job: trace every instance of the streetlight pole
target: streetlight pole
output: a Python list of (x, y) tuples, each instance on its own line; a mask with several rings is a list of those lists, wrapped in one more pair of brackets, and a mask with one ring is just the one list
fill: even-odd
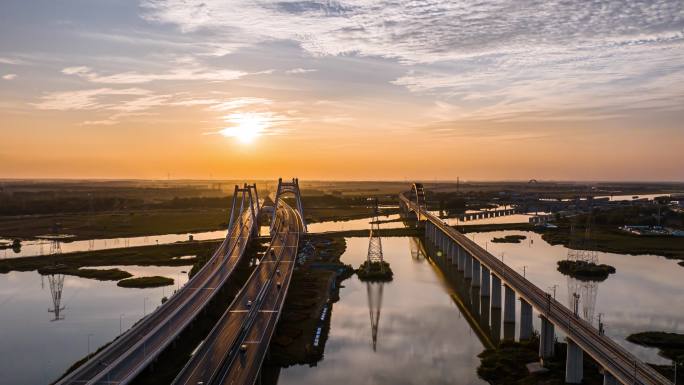
[(92, 333), (88, 333), (87, 336), (87, 350), (88, 352), (87, 357), (91, 356), (90, 355), (90, 339), (93, 335)]
[(558, 286), (559, 285), (555, 284), (551, 286), (548, 288), (553, 290), (553, 297), (555, 301), (556, 295), (556, 290)]
[(119, 324), (120, 328), (120, 336), (122, 333), (122, 320), (125, 314), (121, 313), (123, 314), (120, 314), (120, 320)]
[(525, 264), (523, 267), (523, 276), (525, 279), (526, 275), (526, 270), (527, 266)]

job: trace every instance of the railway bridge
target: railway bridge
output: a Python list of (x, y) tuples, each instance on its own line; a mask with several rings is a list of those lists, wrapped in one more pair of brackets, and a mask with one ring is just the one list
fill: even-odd
[(566, 373), (565, 377), (566, 383), (581, 383), (583, 378), (583, 355), (588, 353), (604, 370), (604, 384), (621, 384), (668, 385), (672, 383), (648, 365), (637, 358), (569, 309), (490, 253), (427, 210), (424, 199), (425, 193), (421, 184), (415, 183), (410, 194), (403, 193), (399, 195), (401, 207), (408, 213), (412, 213), (424, 226), (426, 239), (434, 244), (457, 270), (463, 273), (468, 285), (473, 288), (489, 307), (491, 314), (503, 313), (504, 333), (516, 324), (516, 295), (520, 302), (519, 333), (520, 339), (530, 339), (533, 333), (533, 313), (536, 311), (541, 320), (539, 356), (542, 360), (554, 356), (555, 329), (562, 331), (567, 337)]

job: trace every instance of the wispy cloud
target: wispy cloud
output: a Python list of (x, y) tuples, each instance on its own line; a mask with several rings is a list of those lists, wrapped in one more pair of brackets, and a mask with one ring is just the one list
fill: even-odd
[[(556, 111), (567, 118), (570, 111), (591, 110), (595, 118), (621, 115), (631, 108), (648, 104), (660, 109), (672, 109), (672, 101), (684, 98), (684, 6), (677, 0), (588, 2), (555, 0), (520, 3), (514, 0), (470, 2), (366, 0), (325, 1), (307, 0), (225, 1), (217, 0), (143, 0), (143, 17), (150, 21), (175, 24), (185, 33), (211, 31), (207, 36), (239, 35), (243, 42), (253, 43), (283, 39), (295, 41), (311, 55), (351, 55), (389, 58), (405, 65), (407, 73), (393, 82), (415, 93), (460, 105), (464, 110), (450, 118), (523, 119), (527, 114), (550, 119)], [(291, 73), (303, 73), (294, 68)]]
[(202, 67), (194, 66), (179, 65), (165, 73), (151, 73), (125, 72), (108, 75), (101, 75), (90, 68), (85, 66), (68, 67), (63, 69), (61, 72), (67, 75), (75, 75), (93, 83), (116, 84), (138, 84), (156, 81), (226, 81), (238, 79), (248, 74), (242, 71), (219, 69), (210, 70)]
[(7, 74), (2, 76), (2, 79), (7, 80), (13, 80), (17, 78), (17, 75), (15, 74)]
[(138, 88), (115, 89), (109, 88), (98, 88), (96, 89), (91, 89), (72, 91), (50, 92), (42, 96), (40, 102), (32, 104), (35, 108), (47, 110), (59, 110), (63, 111), (72, 110), (86, 110), (108, 108), (114, 107), (118, 105), (112, 98), (125, 96), (128, 97), (132, 96), (149, 95), (150, 91)]
[(315, 72), (318, 70), (314, 69), (296, 68), (294, 69), (286, 70), (285, 72), (288, 74), (302, 74), (306, 73)]
[(249, 106), (266, 106), (272, 104), (273, 101), (269, 99), (253, 97), (243, 97), (241, 98), (234, 98), (216, 103), (209, 107), (210, 110), (217, 111), (225, 111), (238, 109), (243, 108)]
[(25, 61), (18, 59), (4, 57), (0, 57), (0, 64), (14, 65), (18, 65), (25, 64)]

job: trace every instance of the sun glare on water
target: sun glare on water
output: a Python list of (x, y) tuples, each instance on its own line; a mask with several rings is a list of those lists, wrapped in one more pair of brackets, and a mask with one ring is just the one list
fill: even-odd
[(232, 125), (223, 129), (219, 132), (226, 137), (233, 137), (243, 143), (250, 143), (254, 141), (254, 139), (263, 134), (270, 124), (267, 118), (258, 114), (250, 113), (235, 113), (226, 116), (224, 120)]

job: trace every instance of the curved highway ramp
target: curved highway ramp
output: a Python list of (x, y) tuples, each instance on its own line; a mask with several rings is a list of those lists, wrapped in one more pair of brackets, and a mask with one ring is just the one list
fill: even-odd
[(281, 201), (276, 210), (273, 226), (271, 244), (257, 267), (222, 317), (174, 381), (174, 385), (221, 384), (254, 384), (257, 378), (283, 306), (295, 264), (300, 233), (304, 232), (303, 221), (299, 211)]
[(248, 205), (241, 207), (241, 212), (223, 242), (203, 268), (184, 286), (155, 311), (143, 318), (134, 326), (92, 357), (85, 363), (56, 382), (57, 385), (125, 384), (129, 383), (143, 370), (158, 357), (165, 348), (194, 320), (231, 276), (239, 263), (251, 238), (256, 233), (257, 225), (256, 220), (259, 208), (258, 202), (251, 200), (251, 193)]

